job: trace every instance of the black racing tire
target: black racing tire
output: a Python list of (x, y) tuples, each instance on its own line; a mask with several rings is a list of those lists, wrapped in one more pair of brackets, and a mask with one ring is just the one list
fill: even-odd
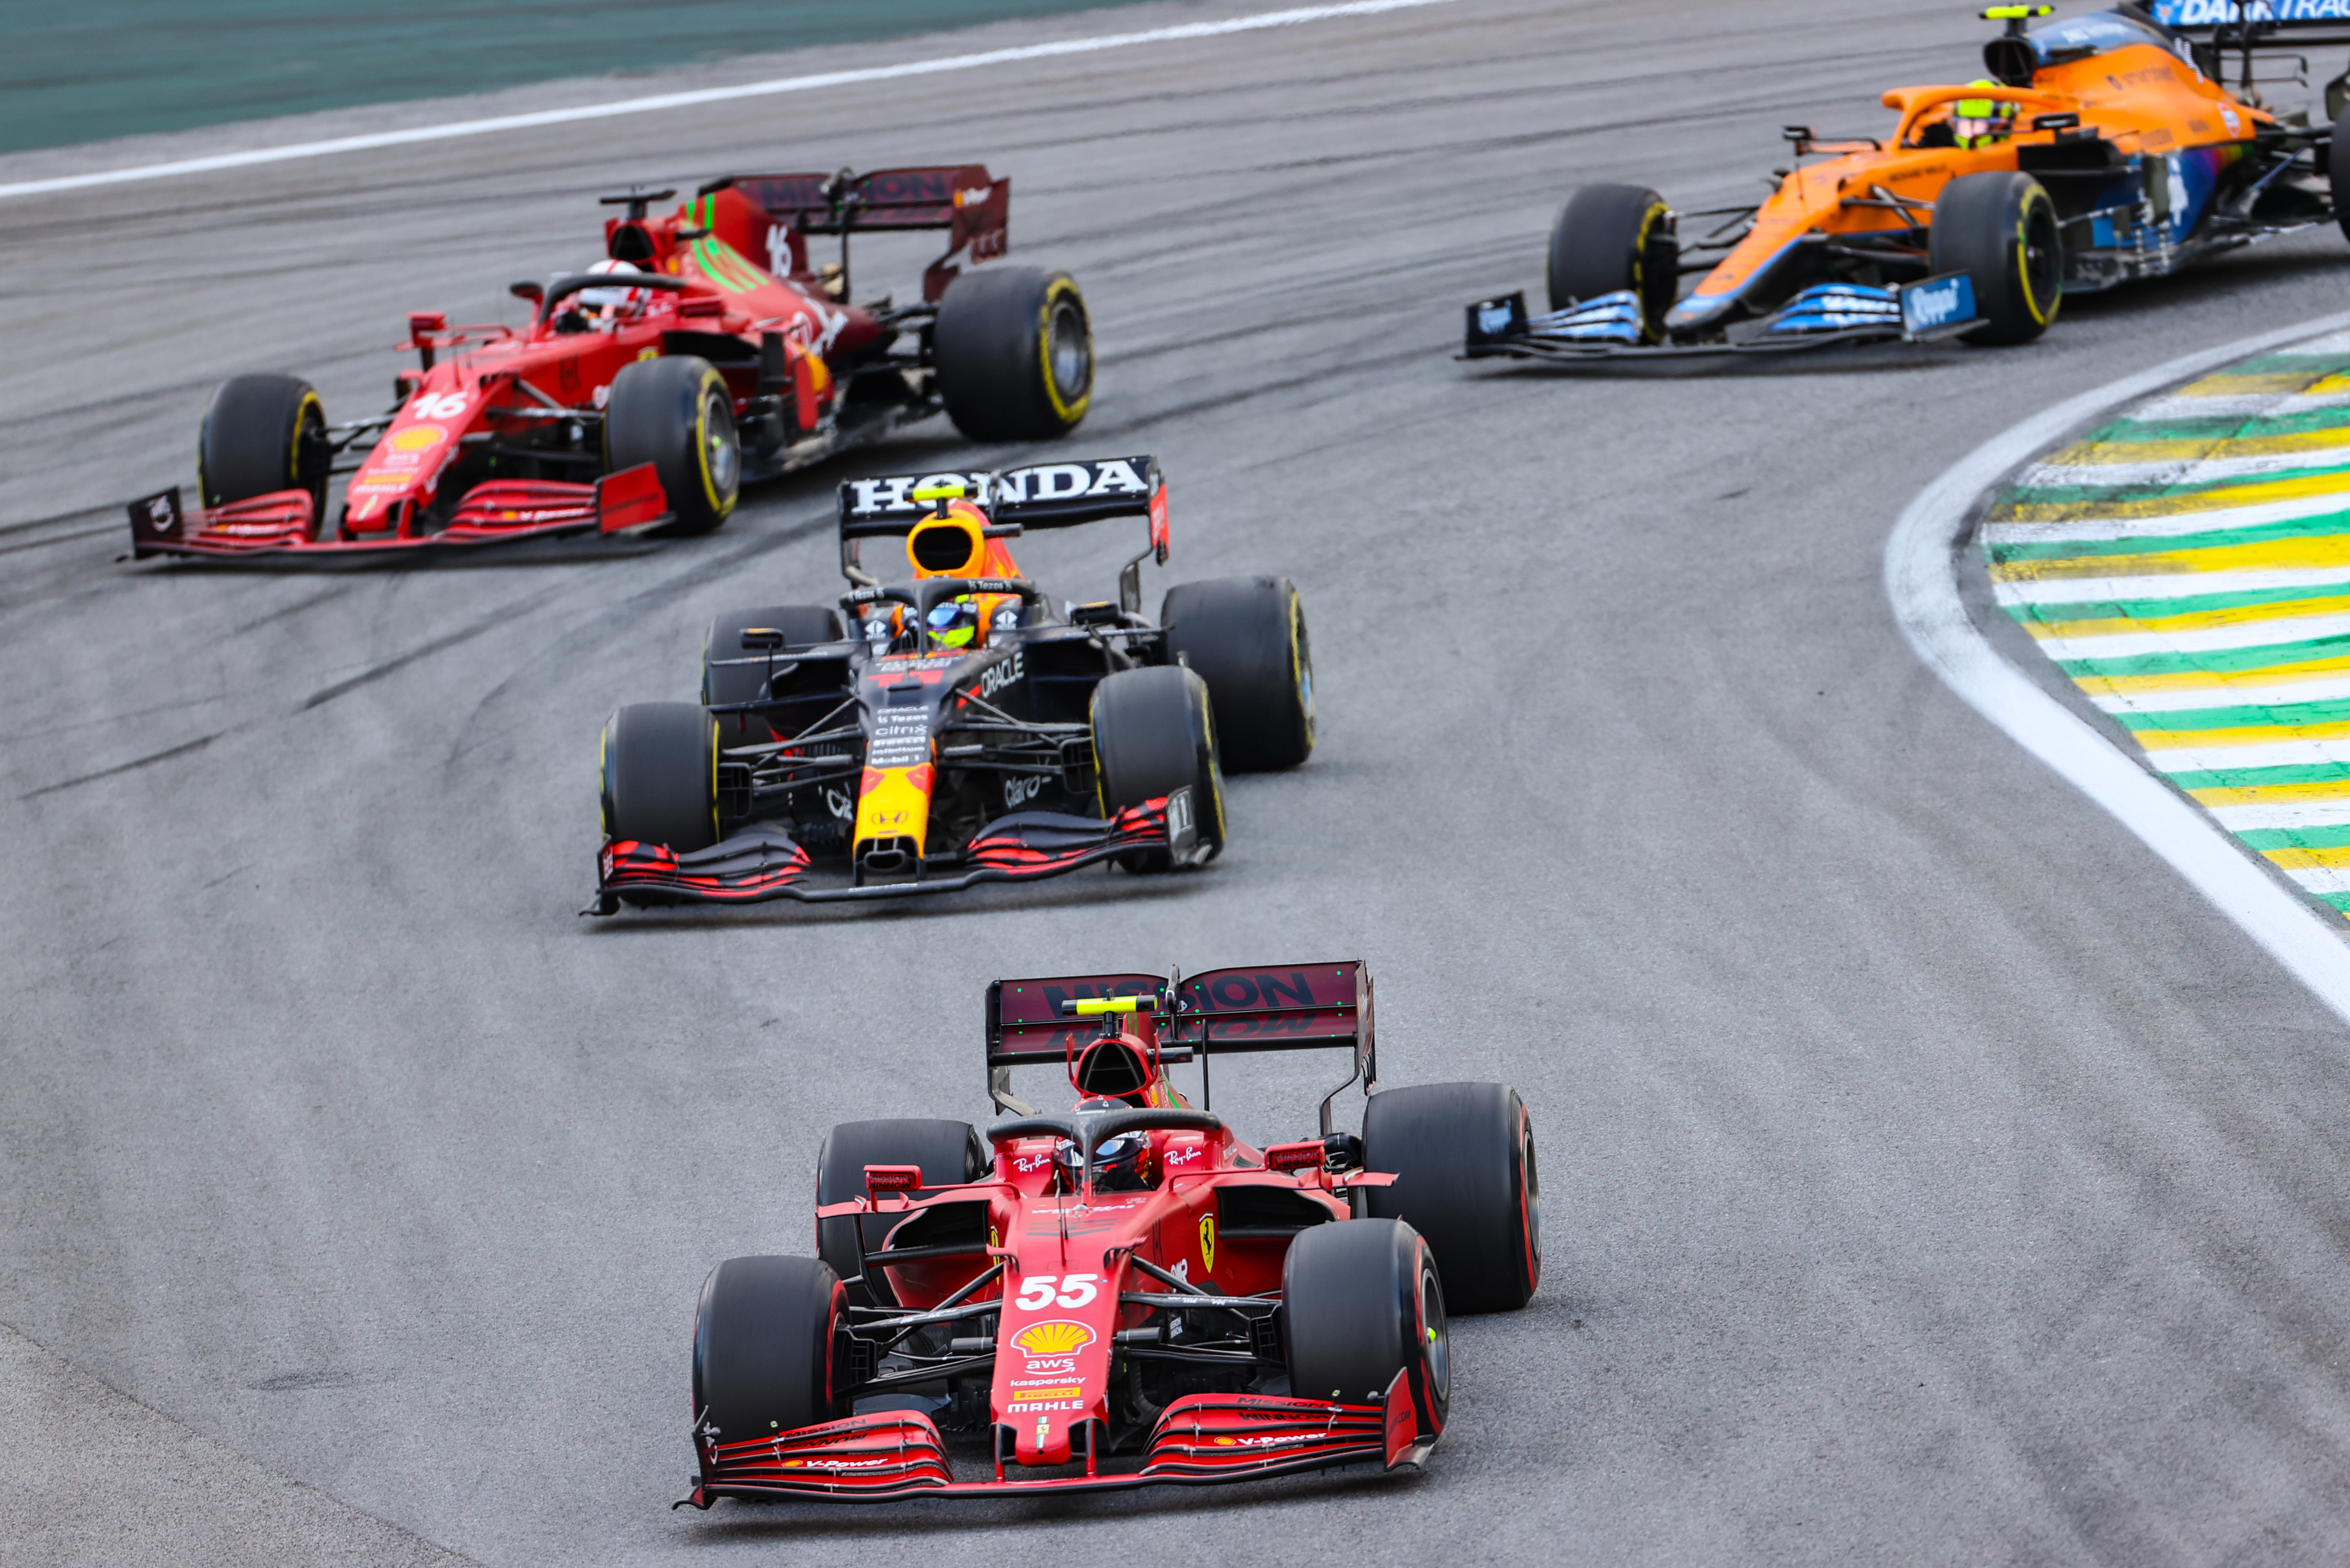
[(1449, 1411), (1449, 1333), (1441, 1280), (1428, 1244), (1410, 1225), (1394, 1220), (1365, 1219), (1309, 1227), (1293, 1240), (1284, 1263), (1282, 1316), (1292, 1396), (1301, 1398), (1357, 1404), (1378, 1401), (1399, 1372), (1405, 1372), (1421, 1439), (1431, 1440), (1440, 1433)]
[(942, 296), (931, 337), (937, 389), (954, 424), (969, 439), (986, 442), (1055, 440), (1076, 429), (1088, 409), (1094, 379), (1094, 354), (1089, 314), (1076, 284), (1063, 272), (996, 265), (963, 272)]
[(710, 847), (718, 840), (715, 722), (699, 703), (659, 702), (623, 705), (607, 722), (602, 734), (600, 764), (602, 820), (606, 839), (665, 846), (680, 855)]
[(739, 1441), (827, 1422), (845, 1413), (838, 1381), (846, 1368), (837, 1353), (846, 1317), (843, 1284), (832, 1268), (814, 1258), (752, 1255), (723, 1261), (707, 1278), (699, 1301), (692, 1354), (692, 1401), (695, 1413), (723, 1443)]
[(2037, 338), (2055, 318), (2061, 304), (2064, 266), (2061, 227), (2054, 201), (2039, 181), (2019, 171), (1991, 171), (1962, 176), (1945, 184), (1934, 205), (1929, 238), (1929, 271), (1934, 275), (1960, 272), (1969, 275), (1983, 326), (1960, 335), (1966, 342), (1982, 346), (2015, 345)]
[[(2336, 222), (2346, 238), (2350, 238), (2350, 103), (2345, 103), (2342, 112), (2334, 119), (2331, 141), (2326, 151), (2328, 182)], [(2342, 150), (2337, 157), (2335, 149)]]
[(1453, 1312), (1513, 1311), (1525, 1305), (1538, 1287), (1541, 1273), (1539, 1178), (1530, 1117), (1518, 1094), (1507, 1085), (1487, 1083), (1454, 1083), (1387, 1089), (1371, 1096), (1367, 1106), (1363, 1133), (1365, 1168), (1397, 1177), (1392, 1186), (1367, 1189), (1369, 1214), (1406, 1221), (1430, 1241)]
[(698, 535), (715, 529), (732, 514), (739, 498), (742, 468), (740, 441), (733, 419), (732, 396), (722, 375), (707, 361), (690, 355), (637, 360), (624, 367), (612, 381), (604, 422), (604, 467), (610, 474), (650, 462), (660, 482), (677, 534)]
[(309, 383), (287, 375), (260, 373), (237, 376), (219, 388), (204, 417), (199, 435), (199, 488), (205, 506), (219, 506), (291, 488), (309, 491), (315, 521), (323, 517), (332, 453), (320, 399)]
[(1186, 583), (1168, 590), (1159, 613), (1170, 662), (1180, 661), (1202, 677), (1210, 691), (1222, 766), (1228, 774), (1292, 769), (1305, 761), (1314, 746), (1315, 723), (1310, 647), (1299, 594), (1287, 577), (1261, 576)]
[[(764, 665), (716, 665), (712, 662), (754, 656), (742, 643), (743, 631), (754, 628), (780, 630), (785, 639), (779, 656), (818, 644), (838, 641), (845, 636), (837, 611), (821, 606), (782, 606), (728, 612), (714, 618), (705, 637), (701, 701), (707, 707), (755, 701), (761, 696), (766, 678)], [(748, 714), (718, 715), (721, 747), (770, 742), (775, 733)]]
[[(920, 1165), (926, 1188), (948, 1186), (982, 1179), (992, 1164), (987, 1147), (970, 1123), (945, 1119), (894, 1118), (837, 1124), (827, 1133), (819, 1153), (816, 1202), (820, 1206), (865, 1197), (864, 1170), (869, 1165)], [(816, 1233), (819, 1256), (844, 1280), (861, 1277), (863, 1252), (879, 1248), (899, 1215), (819, 1218)], [(858, 1305), (896, 1305), (886, 1281), (878, 1277), (851, 1290)]]
[[(1096, 685), (1089, 715), (1097, 765), (1097, 803), (1103, 818), (1189, 786), (1196, 831), (1205, 851), (1191, 863), (1202, 865), (1222, 848), (1226, 829), (1217, 735), (1207, 685), (1197, 672), (1177, 666), (1160, 666), (1114, 672)], [(1118, 863), (1130, 872), (1155, 873), (1172, 868), (1170, 852), (1155, 850), (1120, 856)]]
[(1648, 188), (1617, 183), (1599, 183), (1580, 187), (1569, 192), (1555, 223), (1549, 241), (1546, 282), (1550, 308), (1555, 311), (1603, 295), (1627, 290), (1640, 297), (1648, 342), (1661, 340), (1665, 315), (1679, 294), (1679, 245), (1664, 198)]

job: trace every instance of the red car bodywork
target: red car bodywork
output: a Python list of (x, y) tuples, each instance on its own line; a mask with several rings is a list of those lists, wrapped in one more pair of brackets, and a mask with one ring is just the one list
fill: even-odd
[[(881, 1272), (907, 1314), (993, 1305), (993, 1480), (957, 1481), (938, 1428), (928, 1414), (893, 1409), (743, 1438), (712, 1430), (698, 1410), (694, 1438), (702, 1472), (687, 1504), (706, 1509), (715, 1499), (870, 1501), (913, 1495), (980, 1496), (1221, 1481), (1355, 1463), (1391, 1468), (1421, 1462), (1441, 1431), (1441, 1410), (1405, 1369), (1377, 1400), (1351, 1403), (1246, 1393), (1189, 1393), (1160, 1409), (1136, 1467), (1106, 1459), (1115, 1364), (1169, 1344), (1159, 1314), (1226, 1303), (1267, 1335), (1292, 1233), (1219, 1226), (1220, 1193), (1255, 1188), (1341, 1222), (1355, 1213), (1355, 1191), (1392, 1182), (1383, 1173), (1330, 1171), (1321, 1139), (1253, 1148), (1207, 1112), (1191, 1110), (1162, 1077), (1166, 1062), (1200, 1061), (1216, 1054), (1321, 1046), (1350, 1049), (1366, 1087), (1376, 1076), (1371, 982), (1359, 962), (1218, 971), (1180, 981), (1135, 973), (998, 982), (990, 989), (990, 1085), (1000, 1106), (1029, 1111), (1008, 1094), (1013, 1065), (1066, 1063), (1078, 1082), (1089, 1050), (1122, 1047), (1149, 1064), (1146, 1081), (1106, 1117), (1145, 1124), (1158, 1184), (1143, 1190), (1095, 1191), (1090, 1172), (1076, 1192), (1055, 1158), (1072, 1119), (1030, 1116), (988, 1128), (994, 1165), (986, 1180), (922, 1191), (920, 1167), (867, 1167), (868, 1198), (820, 1208), (817, 1216), (903, 1216), (864, 1267)], [(926, 1220), (957, 1206), (984, 1205), (985, 1241), (962, 1248), (911, 1245)], [(1157, 997), (1165, 1011), (1072, 1024), (1060, 1003), (1079, 997)], [(1016, 1480), (1007, 1468), (1079, 1465), (1084, 1475)], [(886, 1319), (855, 1324), (863, 1333), (887, 1332)]]
[[(183, 508), (177, 488), (130, 504), (134, 555), (242, 556), (287, 551), (375, 551), (480, 544), (596, 530), (610, 533), (663, 521), (670, 505), (650, 464), (605, 475), (594, 433), (613, 379), (634, 360), (682, 352), (708, 358), (726, 379), (738, 428), (774, 438), (743, 450), (745, 478), (788, 472), (939, 409), (935, 400), (903, 379), (915, 358), (889, 352), (901, 322), (924, 319), (961, 267), (1003, 254), (1010, 185), (977, 165), (885, 171), (865, 176), (804, 174), (733, 177), (713, 183), (667, 217), (647, 216), (647, 198), (613, 198), (630, 211), (606, 223), (606, 253), (652, 277), (598, 276), (593, 287), (647, 282), (641, 315), (592, 325), (563, 306), (588, 280), (574, 275), (536, 299), (529, 326), (450, 325), (443, 313), (411, 313), (404, 349), (420, 354), (423, 369), (397, 377), (399, 401), (388, 414), (329, 431), (338, 453), (371, 434), (375, 443), (349, 474), (343, 505), (327, 524), (312, 491), (290, 488), (211, 509)], [(922, 227), (948, 230), (950, 249), (924, 273), (924, 305), (899, 309), (844, 303), (846, 275), (833, 284), (808, 265), (807, 235)], [(845, 407), (847, 380), (860, 372), (898, 379), (888, 396)]]

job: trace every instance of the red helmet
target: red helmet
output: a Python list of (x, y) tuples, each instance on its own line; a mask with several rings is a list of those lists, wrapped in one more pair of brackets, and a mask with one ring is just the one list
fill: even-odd
[[(640, 315), (651, 293), (640, 287), (600, 286), (582, 290), (577, 297), (582, 308), (600, 314), (607, 319), (619, 319)], [(629, 263), (608, 259), (596, 262), (587, 270), (592, 275), (637, 274), (640, 269)]]

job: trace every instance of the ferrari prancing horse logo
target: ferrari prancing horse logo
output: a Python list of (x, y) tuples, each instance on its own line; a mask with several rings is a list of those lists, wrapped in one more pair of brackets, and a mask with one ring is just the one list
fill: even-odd
[(1211, 1213), (1201, 1219), (1199, 1229), (1203, 1274), (1212, 1274), (1216, 1241), (1216, 1220)]

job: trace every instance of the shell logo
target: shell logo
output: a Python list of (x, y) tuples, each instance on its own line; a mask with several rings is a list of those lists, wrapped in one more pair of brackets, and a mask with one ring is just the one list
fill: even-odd
[(436, 445), (445, 439), (446, 432), (442, 427), (432, 425), (416, 425), (398, 432), (390, 438), (389, 443), (394, 450), (406, 452), (425, 450)]
[(1012, 1344), (1033, 1356), (1067, 1355), (1094, 1342), (1096, 1334), (1082, 1324), (1063, 1320), (1056, 1320), (1031, 1324), (1014, 1336)]

